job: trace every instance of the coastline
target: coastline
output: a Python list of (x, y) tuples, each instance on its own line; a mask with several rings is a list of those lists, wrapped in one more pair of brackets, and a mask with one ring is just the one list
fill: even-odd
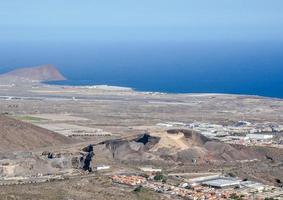
[(251, 94), (233, 93), (210, 92), (167, 92), (153, 91), (149, 91), (139, 90), (135, 88), (122, 86), (113, 85), (101, 84), (78, 85), (66, 84), (56, 84), (57, 81), (44, 81), (39, 83), (51, 86), (64, 87), (68, 87), (82, 89), (96, 89), (100, 90), (117, 91), (128, 91), (141, 93), (146, 94), (153, 94), (174, 95), (187, 95), (193, 97), (199, 97), (220, 96), (231, 96), (248, 97), (259, 98), (270, 99), (279, 100), (283, 101), (283, 97), (268, 96), (264, 96), (255, 94)]

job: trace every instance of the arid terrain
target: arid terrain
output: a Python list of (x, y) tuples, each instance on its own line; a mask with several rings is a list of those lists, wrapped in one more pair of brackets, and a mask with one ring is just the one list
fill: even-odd
[[(167, 183), (175, 186), (195, 176), (185, 174), (205, 174), (209, 173), (238, 178), (242, 180), (256, 181), (269, 187), (274, 187), (273, 193), (259, 193), (257, 198), (266, 197), (275, 197), (279, 200), (283, 179), (283, 147), (281, 143), (283, 134), (283, 100), (279, 99), (254, 96), (219, 94), (170, 94), (134, 91), (128, 88), (105, 86), (88, 86), (82, 87), (47, 85), (40, 82), (41, 73), (36, 72), (35, 77), (38, 81), (19, 78), (23, 72), (19, 72), (16, 77), (10, 78), (11, 74), (0, 77), (0, 199), (72, 199), (77, 200), (94, 199), (181, 199), (186, 196), (151, 190), (148, 181), (143, 189), (117, 183), (117, 175), (138, 176), (145, 174), (139, 168), (146, 167), (162, 169), (163, 175), (167, 177)], [(249, 136), (245, 130), (263, 135), (272, 135), (272, 140), (268, 141), (264, 139), (243, 139)], [(192, 127), (193, 123), (204, 124), (206, 128)], [(212, 128), (216, 136), (211, 137), (209, 132)], [(180, 174), (171, 178), (170, 174)], [(62, 78), (60, 74), (56, 74), (57, 78)], [(100, 166), (108, 167), (101, 170)], [(47, 79), (54, 80), (54, 76)]]
[(26, 122), (25, 122), (8, 117), (4, 115), (0, 115), (0, 124), (1, 130), (0, 134), (1, 134), (0, 148), (1, 152), (6, 151), (19, 151), (37, 149), (35, 148), (53, 146), (71, 143), (72, 139), (39, 127)]

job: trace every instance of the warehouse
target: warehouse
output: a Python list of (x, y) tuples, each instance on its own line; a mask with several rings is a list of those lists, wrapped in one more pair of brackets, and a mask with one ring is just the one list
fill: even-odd
[(233, 178), (229, 178), (223, 177), (224, 178), (220, 178), (216, 179), (203, 182), (202, 181), (202, 185), (216, 188), (220, 188), (233, 187), (239, 186), (241, 181), (237, 179)]
[(241, 182), (241, 187), (253, 189), (257, 191), (263, 191), (265, 188), (265, 186), (261, 183), (250, 181), (245, 181)]
[(269, 140), (273, 138), (273, 135), (259, 134), (247, 134), (245, 138), (246, 140), (250, 139), (251, 140)]

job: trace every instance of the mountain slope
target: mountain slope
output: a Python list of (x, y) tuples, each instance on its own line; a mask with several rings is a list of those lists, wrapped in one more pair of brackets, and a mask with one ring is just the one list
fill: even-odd
[(24, 122), (2, 115), (0, 115), (0, 151), (14, 151), (29, 150), (42, 147), (59, 145), (64, 144), (71, 143), (72, 141), (71, 139), (66, 137), (50, 131), (33, 125), (28, 123)]
[(0, 75), (3, 77), (11, 77), (11, 76), (15, 77), (20, 78), (37, 81), (52, 81), (65, 80), (66, 78), (52, 65), (44, 65), (40, 66), (24, 68), (17, 69), (7, 73)]

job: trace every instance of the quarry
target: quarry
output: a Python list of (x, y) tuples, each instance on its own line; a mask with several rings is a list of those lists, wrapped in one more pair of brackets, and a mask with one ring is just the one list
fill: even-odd
[[(240, 95), (212, 94), (171, 94), (148, 92), (138, 92), (127, 88), (104, 86), (93, 86), (81, 87), (48, 85), (37, 81), (19, 77), (17, 71), (17, 78), (7, 78), (14, 75), (0, 76), (0, 199), (122, 199), (262, 199), (283, 199), (283, 101), (279, 99)], [(62, 78), (52, 67), (53, 73), (57, 74), (57, 78)]]

